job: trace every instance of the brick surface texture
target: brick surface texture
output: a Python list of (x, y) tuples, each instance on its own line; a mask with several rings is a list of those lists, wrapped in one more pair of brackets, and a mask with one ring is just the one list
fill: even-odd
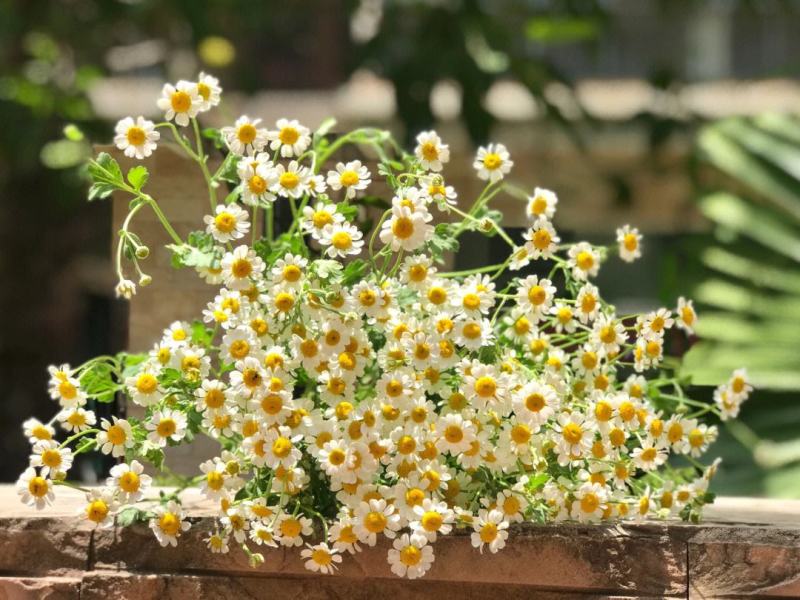
[(318, 599), (329, 598), (440, 599), (446, 595), (465, 600), (473, 598), (617, 598), (800, 598), (800, 502), (723, 498), (707, 511), (706, 520), (700, 525), (666, 522), (592, 526), (572, 524), (514, 526), (507, 547), (497, 554), (481, 554), (471, 546), (466, 532), (444, 537), (435, 546), (436, 562), (425, 578), (415, 581), (400, 580), (391, 574), (386, 560), (387, 542), (346, 559), (335, 576), (315, 575), (305, 570), (297, 549), (265, 551), (265, 563), (255, 570), (249, 566), (245, 555), (234, 545), (228, 555), (209, 554), (203, 540), (212, 526), (211, 510), (196, 491), (188, 490), (185, 503), (193, 525), (176, 548), (160, 548), (145, 523), (126, 528), (94, 529), (77, 515), (83, 502), (79, 493), (60, 489), (58, 506), (40, 513), (19, 504), (12, 486), (0, 486), (0, 600), (34, 599), (160, 599), (245, 598)]

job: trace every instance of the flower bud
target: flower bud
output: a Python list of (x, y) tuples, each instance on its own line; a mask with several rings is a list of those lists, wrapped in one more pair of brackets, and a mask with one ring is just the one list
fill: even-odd
[(142, 274), (139, 280), (139, 284), (143, 287), (145, 287), (151, 284), (152, 282), (152, 277), (146, 274)]
[(136, 248), (135, 254), (137, 258), (142, 260), (147, 258), (150, 254), (150, 249), (146, 246), (140, 246)]

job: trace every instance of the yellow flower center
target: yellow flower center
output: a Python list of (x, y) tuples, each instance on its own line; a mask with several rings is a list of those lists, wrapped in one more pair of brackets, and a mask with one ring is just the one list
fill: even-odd
[(312, 217), (312, 221), (315, 228), (320, 229), (333, 222), (333, 217), (329, 212), (324, 210), (320, 210), (313, 213)]
[(378, 533), (383, 532), (387, 524), (387, 518), (382, 512), (370, 511), (364, 518), (364, 525), (369, 532), (377, 534)]
[(257, 131), (255, 126), (251, 124), (247, 123), (240, 126), (237, 130), (237, 137), (240, 142), (244, 144), (250, 144), (256, 139), (257, 135)]
[(288, 281), (293, 283), (298, 281), (302, 275), (302, 271), (298, 266), (294, 265), (286, 265), (282, 271), (282, 276), (284, 280)]
[(439, 530), (442, 525), (444, 520), (441, 514), (435, 511), (426, 511), (421, 518), (421, 523), (424, 529), (428, 532), (434, 532)]
[(125, 492), (131, 494), (135, 493), (139, 490), (140, 484), (140, 478), (138, 474), (129, 470), (122, 474), (119, 479), (119, 487)]
[(231, 213), (227, 212), (222, 212), (215, 216), (215, 226), (217, 230), (223, 233), (229, 233), (235, 229), (236, 223), (236, 219)]
[(552, 242), (552, 237), (550, 233), (547, 229), (537, 229), (533, 235), (532, 240), (534, 247), (540, 251), (544, 251), (549, 248)]
[(594, 265), (594, 257), (590, 252), (586, 251), (580, 251), (576, 257), (576, 263), (579, 268), (584, 271), (590, 270)]
[(329, 452), (328, 458), (330, 463), (335, 466), (340, 466), (345, 462), (346, 458), (346, 453), (342, 450), (338, 448), (335, 448)]
[(299, 536), (302, 530), (302, 526), (299, 520), (292, 518), (288, 518), (283, 521), (280, 526), (280, 531), (283, 536), (291, 538)]
[(60, 466), (62, 462), (62, 458), (60, 452), (56, 449), (47, 449), (42, 452), (41, 457), (42, 464), (52, 469)]
[(211, 95), (211, 88), (206, 84), (202, 82), (197, 82), (197, 90), (198, 94), (205, 100), (203, 101), (208, 101)]
[(430, 142), (427, 142), (422, 145), (420, 150), (423, 157), (426, 161), (433, 161), (438, 159), (439, 155), (438, 149), (434, 143)]
[(232, 342), (229, 349), (229, 353), (233, 358), (237, 359), (241, 359), (247, 356), (250, 350), (250, 346), (248, 342), (242, 339), (240, 339)]
[(223, 474), (216, 470), (214, 470), (207, 473), (206, 478), (207, 484), (210, 489), (217, 491), (222, 489), (225, 480)]
[(567, 442), (572, 445), (578, 444), (582, 439), (583, 435), (583, 431), (581, 426), (576, 423), (571, 422), (566, 424), (563, 428), (562, 435)]
[(119, 425), (115, 424), (109, 427), (107, 431), (107, 437), (110, 442), (115, 445), (120, 445), (124, 443), (127, 439), (127, 435), (123, 427)]
[(34, 476), (29, 480), (28, 485), (28, 490), (32, 496), (39, 498), (43, 497), (49, 492), (49, 487), (46, 479), (42, 477), (38, 476)]
[(279, 131), (278, 138), (281, 143), (285, 145), (291, 145), (295, 144), (298, 140), (300, 136), (299, 131), (293, 127), (288, 126), (284, 127)]
[(279, 458), (283, 458), (287, 457), (290, 453), (293, 447), (292, 441), (287, 438), (281, 436), (274, 441), (272, 445), (272, 451), (275, 456)]
[(283, 408), (283, 401), (280, 395), (274, 394), (269, 394), (262, 399), (260, 405), (264, 412), (270, 415), (277, 415)]
[(595, 512), (598, 508), (600, 504), (600, 499), (596, 494), (592, 492), (588, 492), (581, 498), (580, 505), (582, 511), (586, 513), (591, 513)]
[(282, 173), (279, 179), (279, 183), (282, 188), (290, 190), (296, 188), (300, 181), (299, 177), (296, 173), (289, 171)]
[(169, 437), (175, 434), (177, 428), (177, 424), (174, 419), (167, 417), (161, 419), (158, 424), (156, 430), (159, 436), (164, 437)]
[(500, 167), (502, 163), (502, 158), (496, 153), (489, 153), (484, 156), (483, 160), (483, 164), (486, 168), (490, 170), (494, 170)]
[(517, 444), (523, 444), (528, 443), (532, 435), (531, 429), (526, 424), (520, 423), (511, 428), (510, 434), (513, 441)]
[(262, 194), (266, 191), (267, 183), (265, 179), (258, 175), (253, 175), (248, 181), (248, 185), (249, 189), (253, 194), (258, 195)]
[(497, 388), (496, 382), (493, 377), (486, 376), (482, 376), (475, 381), (474, 388), (476, 393), (483, 398), (491, 397), (495, 395)]
[(392, 225), (392, 232), (398, 239), (407, 239), (413, 235), (415, 229), (412, 219), (405, 217), (400, 217), (395, 219)]
[(331, 242), (334, 247), (339, 250), (345, 250), (349, 249), (352, 245), (352, 238), (349, 232), (343, 231), (338, 231), (331, 237)]
[(33, 428), (31, 432), (32, 436), (40, 440), (47, 440), (52, 439), (52, 435), (48, 429), (44, 425), (39, 424)]
[(409, 270), (409, 278), (413, 281), (418, 283), (424, 280), (427, 276), (428, 270), (425, 265), (418, 264), (416, 265), (412, 265)]
[(498, 529), (496, 524), (492, 523), (485, 523), (481, 528), (479, 534), (481, 541), (488, 544), (492, 542), (497, 538), (498, 534)]
[(533, 305), (538, 306), (543, 304), (546, 300), (547, 295), (545, 288), (539, 285), (533, 285), (528, 291), (527, 295), (529, 300)]
[(136, 384), (137, 391), (143, 394), (150, 394), (154, 392), (157, 388), (157, 381), (156, 377), (149, 373), (145, 373), (140, 375), (137, 379)]
[(184, 113), (189, 111), (192, 104), (191, 96), (187, 93), (183, 91), (177, 90), (171, 94), (171, 108), (177, 113)]
[(290, 293), (286, 292), (282, 292), (277, 294), (275, 298), (275, 307), (280, 311), (285, 313), (290, 311), (294, 305), (295, 301), (294, 296)]
[(330, 553), (323, 549), (317, 549), (312, 552), (311, 557), (313, 561), (322, 566), (327, 566), (331, 564), (333, 559)]
[(409, 567), (418, 565), (422, 559), (422, 551), (415, 546), (409, 545), (400, 551), (400, 561), (405, 565)]
[(638, 240), (636, 235), (632, 233), (628, 233), (624, 236), (623, 243), (624, 246), (627, 251), (632, 252), (636, 250), (638, 246)]
[(178, 516), (173, 513), (166, 513), (160, 517), (158, 524), (160, 529), (166, 534), (170, 536), (174, 536), (179, 533), (181, 526), (181, 522)]
[(243, 278), (247, 277), (251, 274), (252, 270), (252, 265), (250, 261), (244, 258), (241, 258), (234, 260), (231, 266), (231, 271), (233, 275), (237, 278)]
[(96, 523), (100, 523), (105, 520), (109, 512), (109, 507), (106, 502), (100, 499), (96, 499), (89, 503), (86, 509), (86, 514), (88, 519)]
[(448, 442), (453, 444), (460, 443), (464, 437), (464, 433), (461, 427), (457, 425), (451, 425), (446, 427), (444, 432), (444, 436), (447, 441)]
[(470, 322), (465, 325), (462, 330), (464, 335), (467, 339), (478, 339), (481, 335), (481, 328), (478, 323)]
[(477, 294), (473, 293), (467, 293), (463, 298), (462, 303), (465, 309), (472, 310), (476, 310), (480, 307), (481, 303), (481, 299)]
[(347, 170), (342, 172), (340, 176), (340, 182), (342, 186), (346, 187), (350, 187), (357, 184), (359, 181), (359, 177), (358, 173), (352, 170)]
[(146, 141), (146, 134), (145, 130), (140, 127), (136, 126), (131, 126), (126, 133), (126, 137), (129, 144), (133, 146), (139, 146), (143, 145)]
[(533, 215), (541, 215), (545, 213), (547, 209), (548, 204), (546, 199), (542, 196), (536, 196), (531, 204), (530, 210)]
[(605, 401), (599, 401), (595, 407), (595, 417), (599, 420), (597, 421), (605, 422), (609, 421), (612, 417), (613, 411), (611, 404)]

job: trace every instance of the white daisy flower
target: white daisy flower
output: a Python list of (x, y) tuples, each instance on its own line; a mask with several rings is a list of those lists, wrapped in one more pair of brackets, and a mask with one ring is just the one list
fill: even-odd
[(279, 163), (275, 167), (270, 174), (269, 185), (270, 191), (278, 196), (288, 198), (299, 198), (307, 193), (308, 189), (308, 185), (309, 171), (307, 167), (299, 165), (297, 161), (293, 160), (286, 166)]
[(133, 503), (141, 499), (153, 481), (150, 476), (143, 473), (144, 469), (143, 465), (136, 460), (132, 460), (130, 464), (122, 463), (114, 466), (110, 471), (110, 477), (105, 481), (108, 487), (117, 489), (121, 500), (126, 503)]
[(495, 553), (504, 547), (508, 536), (508, 532), (509, 522), (505, 520), (502, 512), (498, 510), (491, 510), (481, 509), (477, 517), (473, 519), (473, 527), (474, 531), (471, 535), (471, 540), (472, 546), (479, 549), (482, 554), (484, 547), (487, 547), (491, 553)]
[(86, 494), (86, 505), (81, 511), (85, 518), (101, 528), (108, 528), (114, 525), (114, 512), (117, 508), (117, 504), (113, 497), (113, 491), (105, 489), (94, 489)]
[(600, 265), (600, 255), (594, 247), (586, 242), (581, 242), (571, 246), (568, 251), (568, 263), (572, 270), (573, 276), (579, 280), (585, 280), (589, 277), (593, 277), (597, 275)]
[(345, 199), (348, 200), (356, 196), (356, 193), (367, 188), (371, 181), (371, 176), (369, 170), (358, 160), (345, 163), (338, 163), (335, 170), (328, 171), (327, 182), (331, 189), (337, 191), (341, 189), (345, 189)]
[(125, 156), (140, 159), (149, 157), (156, 148), (161, 134), (155, 130), (155, 124), (141, 116), (135, 120), (129, 116), (121, 120), (116, 124), (114, 142), (117, 148), (124, 151)]
[(333, 574), (338, 568), (337, 564), (342, 562), (342, 558), (338, 550), (329, 547), (327, 543), (323, 542), (312, 546), (307, 544), (307, 548), (301, 551), (301, 556), (305, 561), (304, 565), (307, 570), (314, 572), (320, 572), (324, 574)]
[(362, 232), (355, 226), (346, 222), (325, 225), (319, 240), (322, 245), (327, 247), (325, 251), (326, 255), (332, 258), (338, 257), (343, 258), (349, 255), (356, 255), (360, 253), (364, 245), (363, 236)]
[(72, 450), (68, 447), (62, 447), (54, 440), (40, 440), (33, 447), (33, 453), (30, 457), (29, 463), (31, 467), (39, 468), (42, 476), (47, 477), (48, 475), (52, 478), (60, 474), (64, 474), (71, 468), (73, 461), (73, 457)]
[(640, 246), (642, 237), (639, 233), (638, 229), (626, 225), (616, 230), (616, 238), (619, 248), (619, 255), (622, 260), (626, 262), (632, 262), (641, 256), (641, 248)]
[(473, 166), (476, 170), (480, 179), (489, 181), (489, 183), (494, 183), (503, 179), (505, 175), (509, 173), (514, 163), (510, 159), (510, 155), (506, 148), (503, 144), (490, 144), (486, 147), (480, 147), (477, 153)]
[(119, 457), (125, 454), (126, 449), (134, 447), (135, 442), (131, 425), (127, 420), (117, 418), (116, 416), (112, 416), (112, 422), (105, 419), (101, 419), (101, 430), (96, 436), (97, 445), (103, 454), (111, 454), (112, 457)]
[(207, 215), (203, 217), (206, 224), (206, 232), (212, 235), (217, 242), (223, 243), (242, 238), (250, 229), (251, 225), (249, 221), (248, 213), (236, 204), (221, 204), (216, 207), (215, 216)]
[(150, 432), (147, 437), (148, 441), (159, 447), (165, 447), (169, 441), (178, 442), (185, 436), (187, 424), (187, 419), (185, 414), (177, 410), (164, 409), (160, 411), (156, 411), (152, 416), (145, 424), (145, 428)]
[(266, 153), (258, 153), (254, 156), (243, 158), (237, 165), (237, 173), (242, 183), (242, 201), (246, 204), (252, 206), (262, 205), (267, 202), (274, 202), (277, 198), (269, 189), (269, 181), (274, 175), (275, 166)]
[(234, 126), (223, 127), (220, 131), (225, 142), (231, 152), (237, 155), (253, 155), (257, 152), (261, 152), (265, 147), (269, 139), (267, 130), (259, 127), (262, 119), (255, 119), (251, 120), (248, 116), (244, 115), (236, 120)]
[(416, 579), (422, 577), (430, 568), (434, 560), (433, 548), (427, 543), (427, 539), (421, 535), (404, 533), (393, 542), (393, 547), (388, 551), (387, 559), (393, 574), (410, 579)]
[(390, 245), (391, 249), (396, 252), (400, 250), (413, 251), (417, 249), (433, 237), (434, 227), (425, 221), (430, 220), (430, 214), (426, 212), (414, 211), (404, 206), (393, 206), (391, 217), (383, 223), (380, 233), (380, 239), (385, 244)]
[(161, 546), (164, 547), (168, 545), (177, 546), (178, 538), (191, 527), (190, 523), (184, 520), (185, 516), (184, 512), (181, 506), (174, 501), (169, 501), (167, 505), (163, 506), (157, 506), (153, 511), (156, 515), (150, 520), (149, 525)]
[(533, 259), (550, 259), (555, 251), (560, 239), (550, 221), (540, 218), (533, 223), (531, 227), (522, 237), (526, 240), (525, 247), (528, 255)]
[(442, 143), (441, 139), (435, 131), (423, 131), (416, 136), (417, 145), (414, 152), (423, 169), (430, 171), (438, 172), (442, 170), (443, 164), (448, 162), (450, 158), (449, 146)]
[(207, 111), (220, 104), (222, 90), (218, 79), (201, 71), (198, 76), (198, 80), (196, 84), (197, 92), (199, 99), (201, 112)]
[(29, 466), (20, 476), (16, 484), (17, 492), (22, 502), (29, 506), (35, 506), (37, 510), (41, 510), (52, 504), (55, 499), (52, 481), (39, 473), (33, 468)]
[(194, 118), (202, 108), (202, 102), (198, 94), (197, 85), (189, 81), (181, 80), (174, 86), (168, 83), (163, 86), (162, 93), (162, 97), (157, 100), (157, 107), (165, 112), (165, 120), (169, 121), (174, 119), (175, 123), (181, 126), (187, 126), (192, 118)]
[(535, 221), (541, 218), (549, 220), (553, 218), (558, 203), (558, 199), (555, 193), (547, 189), (536, 187), (533, 193), (528, 199), (527, 209), (526, 212), (530, 220)]
[(296, 120), (289, 120), (282, 118), (277, 121), (276, 125), (277, 129), (268, 132), (267, 136), (270, 141), (270, 149), (274, 151), (280, 149), (280, 156), (285, 158), (298, 157), (304, 153), (311, 143), (311, 139), (310, 130), (302, 125)]

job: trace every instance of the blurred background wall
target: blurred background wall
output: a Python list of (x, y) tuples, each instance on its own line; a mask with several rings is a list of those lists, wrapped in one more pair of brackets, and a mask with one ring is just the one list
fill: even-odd
[[(408, 140), (423, 128), (436, 127), (456, 152), (446, 176), (468, 197), (474, 146), (490, 139), (504, 142), (513, 153), (517, 181), (556, 189), (561, 200), (557, 222), (565, 237), (609, 241), (616, 226), (629, 221), (647, 235), (645, 259), (625, 271), (610, 264), (599, 282), (607, 297), (625, 310), (645, 310), (694, 292), (707, 313), (706, 343), (689, 352), (690, 369), (700, 383), (711, 384), (734, 361), (750, 364), (755, 383), (767, 388), (744, 406), (743, 419), (752, 429), (726, 431), (716, 449), (726, 460), (717, 489), (724, 493), (800, 496), (800, 374), (800, 234), (800, 128), (789, 114), (800, 106), (800, 2), (789, 0), (484, 0), (343, 0), (260, 2), (241, 0), (5, 0), (0, 3), (0, 203), (0, 453), (0, 482), (16, 479), (29, 451), (19, 426), (29, 414), (48, 420), (55, 408), (46, 395), (46, 364), (57, 362), (79, 363), (95, 354), (120, 350), (126, 346), (126, 307), (112, 298), (110, 203), (86, 204), (86, 184), (79, 165), (91, 150), (89, 141), (109, 142), (115, 121), (129, 114), (154, 117), (162, 81), (194, 77), (200, 69), (219, 77), (227, 93), (216, 119), (229, 122), (243, 112), (270, 121), (285, 115), (312, 127), (332, 114), (344, 129), (357, 123), (389, 127)], [(460, 258), (465, 265), (479, 263), (498, 250), (484, 243)], [(722, 341), (734, 346), (726, 357), (717, 346)]]

